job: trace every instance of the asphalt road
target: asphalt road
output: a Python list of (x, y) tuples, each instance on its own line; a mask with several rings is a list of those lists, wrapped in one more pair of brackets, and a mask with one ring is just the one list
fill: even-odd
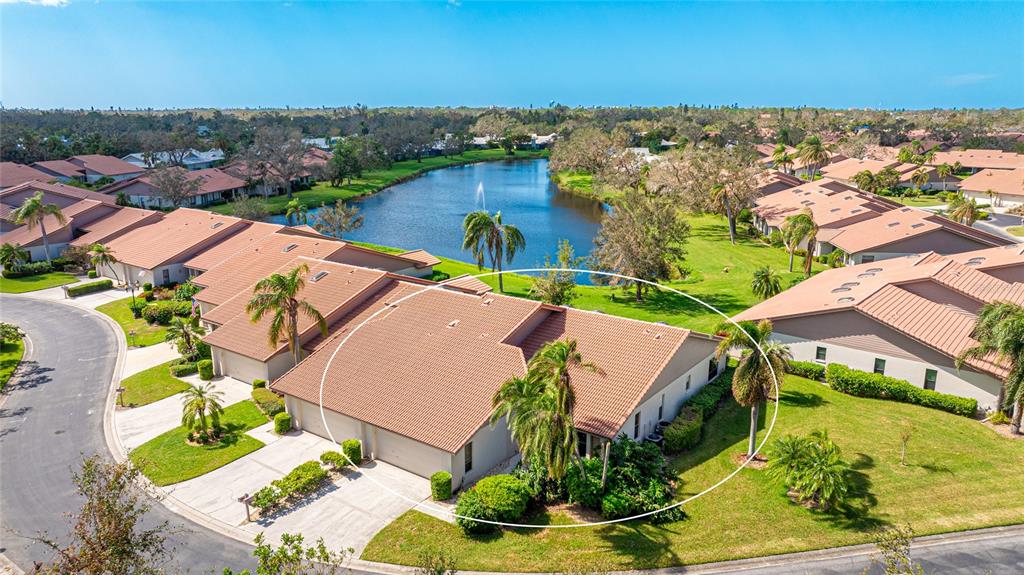
[[(0, 295), (0, 320), (19, 324), (32, 341), (33, 356), (10, 389), (0, 411), (0, 530), (0, 551), (24, 569), (30, 568), (33, 561), (50, 559), (49, 550), (23, 537), (44, 531), (60, 539), (68, 534), (67, 512), (79, 509), (82, 500), (74, 493), (70, 473), (84, 455), (98, 453), (110, 458), (103, 435), (103, 407), (116, 360), (116, 336), (107, 324), (86, 311), (56, 303)], [(1024, 574), (1024, 528), (1005, 533), (983, 533), (967, 536), (941, 536), (920, 541), (911, 553), (929, 575)], [(154, 502), (147, 520), (151, 525), (164, 520), (183, 531), (171, 537), (176, 563), (170, 570), (192, 573), (220, 573), (224, 567), (253, 567), (251, 547), (191, 522)], [(869, 555), (862, 549), (815, 552), (791, 556), (664, 570), (669, 573), (741, 573), (745, 575), (860, 574), (869, 564)]]

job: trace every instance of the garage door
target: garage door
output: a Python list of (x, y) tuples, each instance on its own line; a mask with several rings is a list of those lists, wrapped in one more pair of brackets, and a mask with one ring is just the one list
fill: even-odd
[(400, 435), (389, 432), (382, 429), (377, 429), (377, 451), (376, 458), (426, 478), (440, 470), (447, 468), (442, 460), (442, 452), (426, 445)]
[[(299, 426), (304, 430), (325, 438), (330, 438), (325, 428), (318, 405), (304, 401), (297, 400)], [(325, 409), (324, 414), (330, 426), (330, 430), (338, 444), (347, 439), (359, 438), (359, 424), (355, 420)]]

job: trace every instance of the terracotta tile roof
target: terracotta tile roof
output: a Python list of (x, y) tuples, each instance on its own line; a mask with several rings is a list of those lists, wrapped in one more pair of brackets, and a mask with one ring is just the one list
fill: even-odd
[[(75, 217), (91, 213), (98, 209), (113, 209), (105, 204), (91, 199), (84, 199), (61, 209), (65, 221), (62, 225), (53, 214), (45, 216), (43, 223), (46, 229), (49, 240), (52, 246), (56, 233), (67, 228), (76, 229)], [(30, 230), (26, 224), (0, 235), (0, 242), (32, 246), (42, 243), (42, 226), (36, 226)]]
[(895, 168), (900, 162), (866, 159), (849, 158), (829, 165), (822, 168), (821, 172), (825, 177), (842, 180), (851, 180), (856, 174), (866, 170), (876, 174), (887, 167), (891, 167)]
[(1024, 154), (1019, 154), (1012, 152), (1004, 152), (1000, 150), (982, 149), (968, 149), (970, 150), (937, 152), (929, 164), (937, 166), (945, 163), (952, 165), (958, 162), (964, 167), (978, 169), (985, 168), (1008, 169), (1024, 168)]
[(142, 172), (143, 168), (130, 163), (113, 156), (94, 154), (79, 155), (68, 158), (67, 162), (93, 172), (110, 177), (138, 173)]
[[(235, 190), (246, 186), (245, 181), (227, 173), (218, 168), (210, 168), (188, 171), (183, 168), (170, 168), (184, 171), (187, 180), (201, 180), (201, 186), (192, 196)], [(153, 183), (152, 177), (148, 175), (142, 175), (135, 178), (114, 183), (103, 188), (104, 193), (113, 194), (127, 187), (140, 182), (147, 185), (145, 189), (134, 189), (132, 193), (143, 195), (159, 195), (159, 190)]]
[(49, 161), (42, 161), (31, 164), (31, 167), (50, 172), (69, 178), (79, 178), (84, 176), (84, 171), (81, 166), (72, 163), (66, 160), (53, 160)]
[[(178, 262), (191, 257), (191, 252), (207, 242), (225, 238), (237, 232), (246, 225), (246, 221), (228, 216), (223, 216), (204, 211), (186, 208), (180, 208), (169, 213), (157, 222), (137, 228), (108, 242), (106, 246), (114, 252), (119, 261), (128, 265), (151, 270), (164, 264)], [(206, 248), (213, 248), (212, 244)]]
[(458, 276), (442, 282), (444, 285), (457, 288), (462, 289), (470, 293), (474, 293), (478, 295), (492, 291), (492, 287), (476, 277), (466, 274), (467, 275)]
[(21, 195), (27, 190), (44, 192), (44, 201), (49, 202), (56, 201), (50, 196), (57, 196), (64, 199), (63, 203), (68, 204), (67, 200), (78, 200), (89, 199), (108, 204), (116, 205), (116, 198), (105, 194), (57, 182), (52, 183), (35, 181), (31, 181), (0, 191), (0, 203), (5, 203), (20, 206), (21, 202), (11, 199), (17, 195)]
[(982, 193), (986, 193), (990, 190), (1001, 196), (1024, 196), (1024, 166), (1013, 170), (995, 169), (985, 169), (963, 180), (960, 184), (962, 190)]
[(422, 249), (418, 249), (398, 254), (397, 256), (417, 262), (416, 268), (427, 267), (437, 265), (441, 263), (440, 259), (426, 251)]
[(810, 209), (818, 226), (827, 227), (840, 222), (861, 220), (891, 209), (892, 205), (884, 200), (841, 183), (830, 180), (819, 180), (814, 182), (806, 182), (800, 185), (758, 198), (755, 203), (754, 212), (774, 226), (780, 226), (787, 217), (800, 213), (803, 209)]
[(972, 239), (982, 246), (999, 246), (1011, 243), (1009, 240), (919, 209), (908, 207), (902, 207), (884, 213), (876, 217), (844, 226), (841, 232), (830, 240), (832, 244), (849, 253), (855, 253), (883, 248), (887, 245), (913, 237), (942, 230)]
[(1016, 243), (1003, 246), (968, 252), (943, 256), (938, 254), (929, 254), (927, 257), (933, 260), (948, 259), (985, 271), (996, 270), (1008, 267), (1024, 267), (1024, 244)]
[(226, 239), (222, 242), (187, 261), (184, 265), (193, 269), (206, 271), (214, 267), (256, 244), (270, 235), (285, 227), (281, 225), (259, 222), (250, 222), (246, 228)]
[(128, 207), (122, 207), (110, 215), (80, 227), (78, 231), (84, 231), (85, 233), (71, 241), (71, 245), (80, 246), (87, 246), (97, 243), (105, 244), (112, 239), (140, 226), (154, 223), (162, 219), (163, 213), (154, 211)]
[(12, 162), (0, 162), (0, 188), (6, 188), (14, 186), (30, 181), (36, 180), (46, 182), (52, 179), (52, 176), (32, 167)]

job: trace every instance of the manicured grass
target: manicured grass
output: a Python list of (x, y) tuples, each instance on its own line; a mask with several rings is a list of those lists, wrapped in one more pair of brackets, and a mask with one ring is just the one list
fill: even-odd
[(247, 400), (225, 407), (220, 423), (227, 430), (225, 435), (218, 443), (205, 446), (193, 446), (186, 443), (187, 430), (181, 426), (151, 440), (131, 451), (130, 459), (154, 484), (164, 486), (194, 478), (223, 466), (263, 446), (262, 442), (245, 434), (245, 431), (266, 423), (267, 419), (252, 401)]
[(74, 283), (78, 280), (74, 275), (62, 272), (51, 272), (48, 273), (18, 278), (4, 278), (0, 277), (0, 293), (10, 293), (14, 294), (30, 292), (54, 287)]
[[(322, 203), (331, 204), (340, 199), (345, 200), (373, 193), (391, 185), (416, 177), (430, 170), (483, 161), (492, 161), (510, 159), (530, 159), (547, 157), (547, 150), (525, 150), (517, 151), (514, 156), (509, 156), (501, 149), (469, 150), (461, 155), (448, 158), (441, 156), (424, 158), (420, 161), (412, 160), (396, 162), (386, 169), (368, 171), (360, 177), (338, 187), (331, 186), (326, 182), (317, 183), (312, 189), (293, 193), (294, 197), (309, 208), (317, 207)], [(288, 200), (286, 195), (270, 197), (265, 203), (269, 214), (285, 213)], [(224, 214), (231, 214), (233, 208), (229, 203), (210, 207), (211, 211)]]
[(4, 389), (7, 383), (23, 357), (24, 351), (24, 342), (20, 340), (13, 342), (3, 342), (0, 346), (0, 392)]
[(929, 207), (943, 205), (947, 202), (934, 196), (922, 195), (915, 197), (892, 197), (891, 199), (908, 206), (919, 207)]
[[(750, 283), (754, 269), (768, 264), (781, 274), (784, 289), (804, 278), (801, 272), (788, 272), (788, 255), (783, 249), (770, 247), (757, 240), (741, 236), (735, 245), (729, 243), (727, 221), (721, 216), (703, 215), (687, 217), (691, 227), (691, 235), (686, 247), (688, 252), (685, 263), (692, 271), (688, 279), (665, 282), (670, 286), (702, 300), (731, 316), (761, 301), (751, 291)], [(571, 304), (578, 309), (599, 310), (609, 314), (650, 321), (663, 321), (670, 324), (706, 332), (713, 331), (723, 318), (697, 302), (671, 292), (654, 290), (646, 296), (644, 302), (635, 302), (633, 290), (595, 286), (579, 286), (580, 297)], [(504, 278), (505, 292), (511, 295), (527, 297), (532, 281), (529, 277), (506, 274)], [(442, 258), (444, 262), (434, 268), (453, 276), (482, 273), (475, 265)], [(482, 279), (497, 288), (497, 276)], [(795, 269), (801, 269), (802, 259), (796, 258)], [(815, 272), (825, 268), (816, 262), (813, 268)]]
[(1024, 237), (1024, 226), (1012, 226), (1007, 228), (1006, 229), (1007, 233), (1016, 236), (1020, 237)]
[(607, 202), (619, 195), (619, 192), (615, 190), (594, 182), (594, 177), (592, 174), (567, 171), (563, 171), (551, 174), (551, 178), (560, 189), (567, 192)]
[(181, 392), (188, 388), (188, 383), (170, 375), (169, 368), (172, 362), (167, 362), (142, 371), (122, 380), (121, 386), (125, 388), (122, 398), (125, 405), (134, 407), (148, 404)]
[[(511, 530), (478, 539), (466, 538), (456, 526), (411, 510), (376, 535), (362, 554), (362, 559), (416, 565), (420, 552), (442, 540), (464, 570), (561, 572), (571, 565), (578, 569), (617, 570), (665, 567), (871, 542), (873, 528), (908, 522), (919, 535), (1017, 523), (1024, 514), (1024, 474), (1020, 474), (1020, 462), (1024, 460), (1024, 442), (1003, 437), (973, 420), (913, 405), (845, 396), (819, 383), (788, 376), (783, 389), (779, 415), (773, 437), (826, 429), (853, 468), (849, 478), (853, 494), (846, 510), (833, 514), (816, 512), (791, 503), (783, 486), (759, 470), (745, 469), (720, 488), (686, 505), (687, 521), (658, 526), (639, 521), (623, 525), (555, 530)], [(734, 456), (744, 450), (749, 414), (731, 401), (705, 424), (705, 440), (694, 450), (671, 463), (677, 474), (677, 496), (681, 499), (706, 489), (735, 469)], [(906, 424), (915, 429), (907, 450), (907, 466), (899, 465), (900, 429)], [(570, 522), (566, 515), (539, 514), (529, 519), (541, 523)]]
[[(136, 347), (144, 347), (164, 342), (167, 330), (167, 326), (151, 325), (143, 319), (134, 317), (130, 308), (132, 299), (130, 297), (98, 306), (96, 309), (114, 319), (121, 327), (125, 334), (127, 343)], [(134, 337), (128, 334), (134, 330)]]

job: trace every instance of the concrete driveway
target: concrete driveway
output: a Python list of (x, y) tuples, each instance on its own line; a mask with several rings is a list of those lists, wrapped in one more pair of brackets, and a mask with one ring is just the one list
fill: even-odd
[(266, 446), (208, 474), (171, 486), (167, 490), (171, 497), (201, 512), (255, 535), (263, 531), (270, 541), (277, 541), (281, 533), (301, 533), (310, 542), (322, 537), (330, 549), (354, 548), (357, 555), (378, 531), (400, 515), (414, 507), (414, 503), (393, 493), (397, 492), (419, 503), (430, 497), (429, 480), (383, 462), (368, 462), (357, 471), (350, 470), (295, 506), (254, 522), (246, 522), (244, 505), (237, 500), (241, 495), (250, 494), (280, 478), (304, 461), (317, 460), (323, 451), (338, 450), (330, 441), (310, 433), (293, 432), (285, 436), (277, 436), (270, 431), (271, 425), (267, 424), (248, 433), (265, 442)]

